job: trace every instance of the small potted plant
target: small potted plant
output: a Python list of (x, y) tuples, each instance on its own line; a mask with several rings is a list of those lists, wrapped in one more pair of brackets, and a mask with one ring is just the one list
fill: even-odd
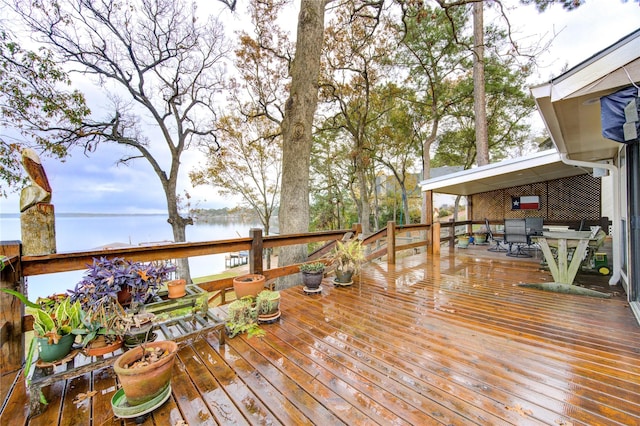
[(322, 281), (324, 275), (325, 265), (323, 262), (314, 262), (310, 263), (307, 263), (300, 265), (300, 271), (302, 274), (302, 280), (306, 288), (310, 290), (315, 290), (319, 288)]
[[(168, 340), (141, 344), (119, 356), (113, 367), (129, 406), (138, 406), (161, 397), (167, 392), (170, 384), (175, 357), (179, 347), (176, 342)], [(112, 398), (112, 405), (116, 414), (121, 407), (115, 405)]]
[(337, 241), (334, 250), (332, 251), (331, 258), (332, 263), (336, 265), (336, 283), (345, 284), (351, 283), (353, 275), (358, 272), (361, 264), (365, 260), (364, 249), (360, 240), (354, 239), (345, 242)]
[(232, 338), (239, 334), (247, 332), (248, 337), (260, 336), (264, 335), (264, 331), (260, 328), (257, 320), (258, 318), (258, 311), (255, 306), (254, 298), (250, 296), (247, 296), (240, 299), (238, 299), (229, 304), (226, 325), (227, 334)]
[(478, 229), (478, 230), (474, 231), (473, 236), (474, 244), (479, 244), (477, 245), (485, 244), (487, 243), (487, 239), (488, 233), (486, 228), (483, 224), (483, 226)]
[(233, 282), (233, 286), (235, 294), (237, 299), (241, 299), (244, 297), (249, 296), (256, 297), (259, 292), (263, 290), (265, 285), (266, 279), (264, 275), (258, 274), (247, 274), (234, 277)]
[(141, 312), (133, 314), (129, 313), (122, 319), (121, 324), (124, 330), (123, 334), (124, 344), (126, 347), (131, 348), (147, 342), (153, 341), (157, 338), (157, 334), (153, 330), (154, 326), (153, 322), (156, 317), (154, 313)]
[(466, 234), (465, 234), (457, 237), (458, 244), (457, 244), (459, 248), (468, 248), (470, 241), (470, 236)]
[(270, 322), (276, 319), (280, 316), (279, 304), (280, 300), (280, 291), (264, 290), (256, 296), (256, 308), (258, 312), (258, 322)]
[(166, 282), (167, 289), (168, 293), (168, 298), (173, 299), (183, 297), (186, 293), (186, 279), (175, 279)]
[(34, 336), (28, 349), (24, 375), (29, 374), (37, 348), (39, 359), (44, 362), (53, 363), (66, 357), (70, 352), (75, 339), (75, 333), (81, 326), (82, 307), (79, 303), (71, 301), (67, 295), (55, 295), (44, 298), (38, 298), (35, 303), (30, 301), (20, 292), (8, 289), (1, 290), (18, 298), (25, 306), (26, 313), (33, 316), (33, 324)]

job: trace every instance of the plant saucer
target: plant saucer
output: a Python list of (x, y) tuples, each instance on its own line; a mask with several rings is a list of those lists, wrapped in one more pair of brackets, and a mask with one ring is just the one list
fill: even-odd
[(119, 389), (114, 395), (111, 400), (112, 409), (116, 417), (123, 418), (135, 418), (140, 417), (158, 408), (170, 397), (172, 389), (170, 383), (159, 395), (147, 402), (136, 406), (129, 405), (123, 388)]
[(306, 286), (304, 286), (303, 291), (307, 294), (313, 294), (320, 293), (322, 290), (322, 286), (320, 286), (316, 288), (310, 288)]
[(279, 309), (278, 311), (272, 314), (264, 315), (259, 315), (257, 320), (261, 323), (272, 323), (276, 321), (281, 316), (281, 312)]
[(80, 353), (80, 349), (73, 349), (70, 353), (63, 358), (62, 359), (49, 362), (43, 361), (40, 359), (37, 360), (36, 365), (37, 367), (42, 368), (53, 367), (61, 365), (71, 361), (74, 357)]
[(333, 283), (335, 286), (342, 287), (351, 286), (353, 283), (353, 281), (343, 282), (338, 281), (337, 277), (333, 279)]

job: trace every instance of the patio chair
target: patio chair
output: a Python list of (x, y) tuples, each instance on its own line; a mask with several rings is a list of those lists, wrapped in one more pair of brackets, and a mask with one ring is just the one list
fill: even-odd
[(533, 236), (543, 236), (543, 223), (544, 219), (541, 217), (526, 217), (525, 222), (526, 231), (528, 238), (528, 242), (527, 249), (535, 249), (537, 254), (537, 249), (539, 248), (538, 244), (533, 242), (531, 238)]
[(507, 256), (514, 257), (532, 257), (532, 255), (524, 251), (522, 247), (529, 245), (530, 240), (526, 230), (526, 224), (525, 219), (505, 219), (504, 236), (504, 240), (508, 247)]
[(492, 232), (489, 222), (487, 218), (485, 218), (485, 224), (487, 231), (487, 239), (490, 243), (494, 243), (494, 245), (490, 247), (486, 250), (494, 252), (507, 252), (507, 247), (503, 246), (504, 242), (503, 238), (495, 237)]

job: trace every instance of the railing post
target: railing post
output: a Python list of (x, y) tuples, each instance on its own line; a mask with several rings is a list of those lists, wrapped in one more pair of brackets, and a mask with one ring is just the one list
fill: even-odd
[(441, 231), (440, 222), (434, 222), (431, 226), (431, 244), (429, 247), (429, 252), (434, 256), (440, 256), (440, 240), (441, 236), (440, 235)]
[(255, 274), (263, 274), (263, 244), (262, 229), (258, 228), (251, 228), (250, 231), (250, 236), (252, 240), (252, 243), (249, 256), (249, 267), (250, 273)]
[(387, 262), (390, 266), (395, 264), (396, 253), (395, 234), (396, 233), (395, 229), (395, 225), (396, 225), (394, 221), (389, 221), (387, 224)]
[[(24, 313), (24, 307), (20, 300), (11, 295), (0, 291), (0, 375), (21, 369), (24, 359), (24, 335), (22, 326)], [(15, 290), (24, 294), (24, 281), (21, 274), (21, 265), (20, 261), (21, 245), (19, 241), (2, 241), (0, 245), (0, 254), (4, 256), (0, 272), (0, 288)]]

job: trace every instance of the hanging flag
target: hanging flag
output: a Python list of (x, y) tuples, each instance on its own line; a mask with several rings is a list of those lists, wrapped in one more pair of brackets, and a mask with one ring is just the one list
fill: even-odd
[(519, 197), (512, 197), (512, 210), (516, 210), (531, 209), (538, 210), (540, 207), (539, 196), (523, 196)]

